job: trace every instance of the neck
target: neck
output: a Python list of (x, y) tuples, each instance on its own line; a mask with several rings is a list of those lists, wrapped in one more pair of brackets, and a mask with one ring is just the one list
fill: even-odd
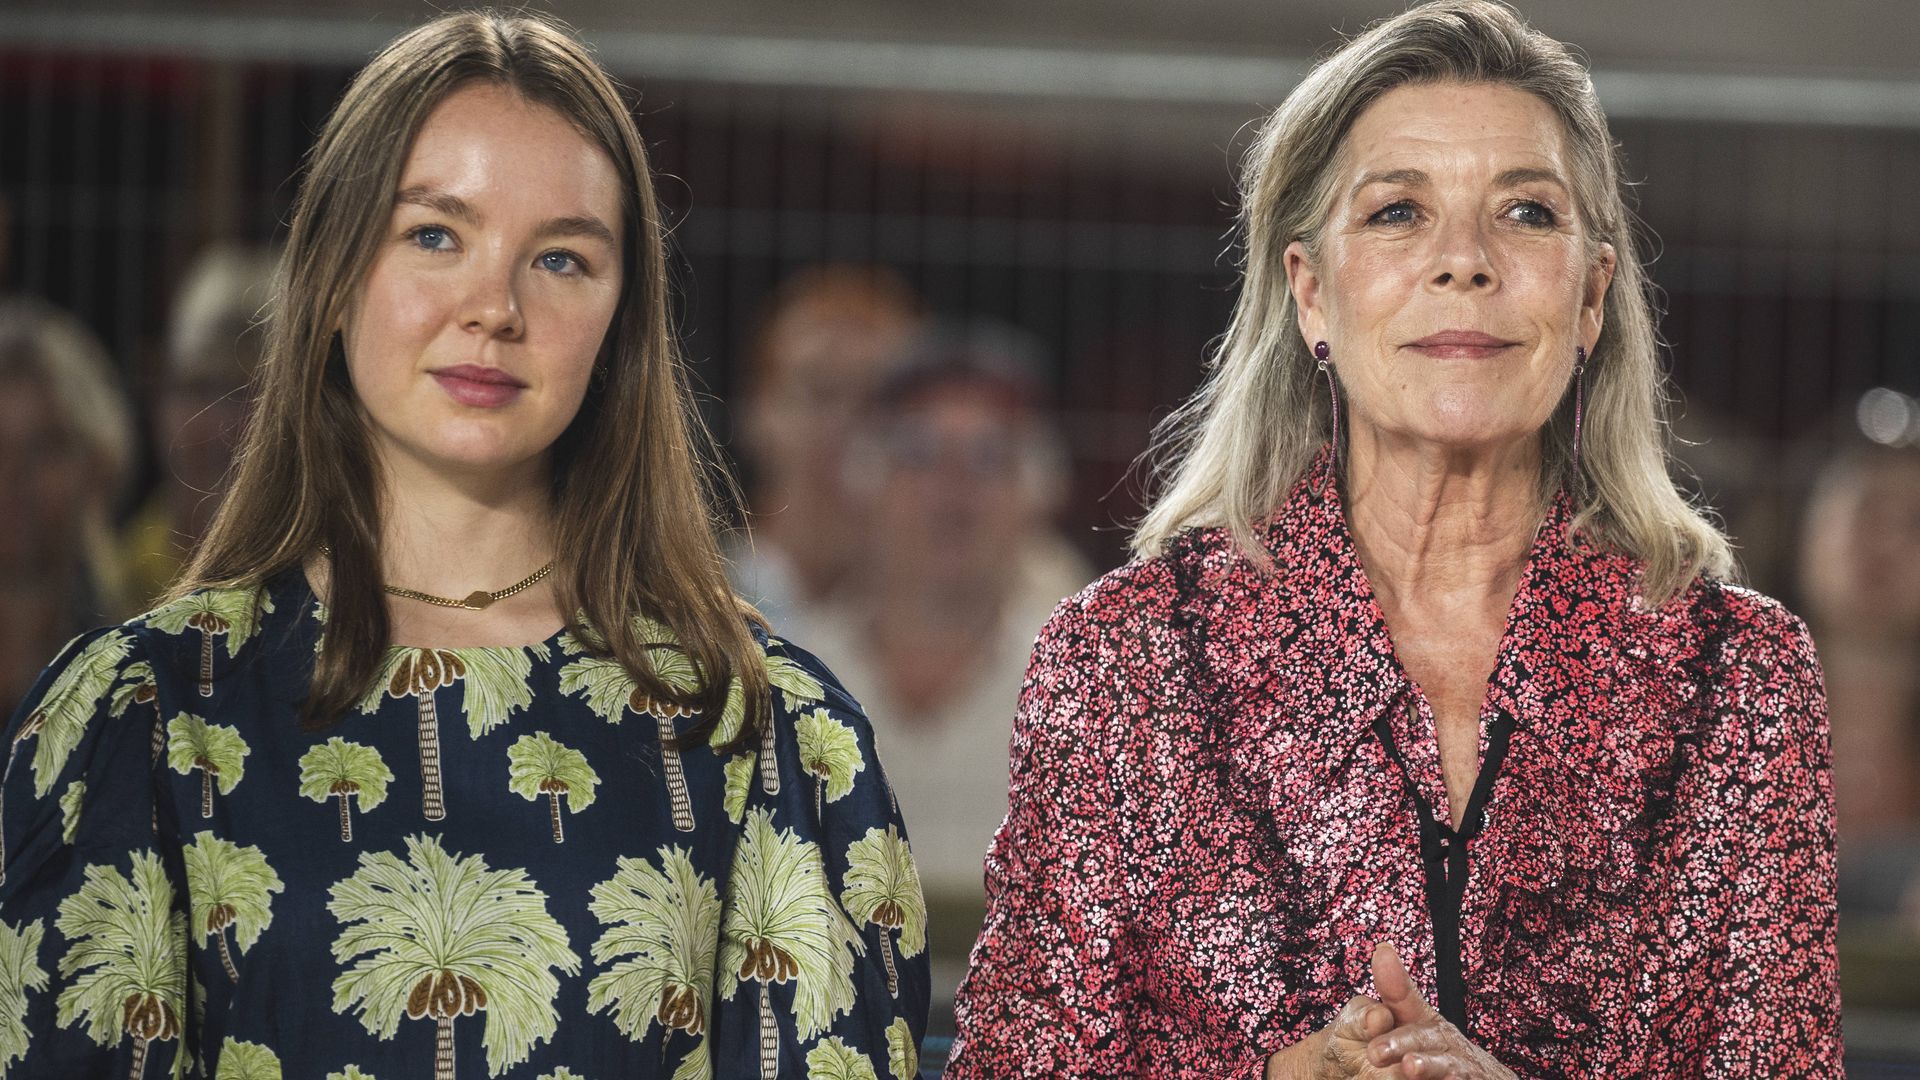
[(383, 577), (390, 584), (458, 599), (477, 589), (500, 590), (524, 578), (552, 559), (550, 530), (551, 510), (544, 457), (514, 468), (483, 473), (450, 474), (420, 467), (412, 462), (383, 462), (383, 481), (381, 558)]
[(1385, 608), (1426, 607), (1474, 599), (1497, 608), (1512, 597), (1543, 515), (1538, 486), (1541, 460), (1537, 441), (1529, 439), (1496, 447), (1467, 451), (1411, 441), (1355, 423), (1350, 433), (1347, 508), (1355, 544), (1377, 597)]

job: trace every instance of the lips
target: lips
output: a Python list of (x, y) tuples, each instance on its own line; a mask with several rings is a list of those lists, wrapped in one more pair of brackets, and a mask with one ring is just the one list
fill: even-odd
[(1409, 343), (1406, 347), (1431, 357), (1442, 358), (1477, 359), (1491, 357), (1516, 346), (1520, 343), (1481, 332), (1469, 330), (1445, 330)]
[(528, 385), (502, 369), (468, 364), (432, 370), (429, 373), (450, 397), (460, 404), (481, 408), (497, 408), (512, 403)]

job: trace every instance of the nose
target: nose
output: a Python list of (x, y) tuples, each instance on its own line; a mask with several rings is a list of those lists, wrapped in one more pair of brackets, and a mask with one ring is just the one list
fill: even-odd
[(459, 313), (460, 324), (467, 332), (507, 339), (517, 339), (524, 330), (524, 322), (517, 295), (515, 268), (504, 260), (477, 260), (469, 287)]
[(1472, 290), (1497, 288), (1499, 278), (1488, 250), (1484, 229), (1476, 218), (1469, 216), (1456, 216), (1437, 231), (1434, 264), (1430, 278), (1430, 286), (1437, 289), (1464, 288)]

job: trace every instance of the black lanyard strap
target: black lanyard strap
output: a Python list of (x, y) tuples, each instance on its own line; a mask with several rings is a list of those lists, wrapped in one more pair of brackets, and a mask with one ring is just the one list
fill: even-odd
[(1513, 728), (1512, 718), (1503, 712), (1489, 726), (1487, 751), (1458, 830), (1436, 816), (1415, 781), (1393, 737), (1388, 717), (1383, 714), (1372, 726), (1390, 760), (1395, 764), (1415, 808), (1429, 912), (1433, 923), (1439, 1012), (1463, 1032), (1467, 1032), (1466, 1005), (1467, 994), (1462, 970), (1459, 921), (1469, 868), (1469, 846), (1485, 826), (1485, 807), (1504, 762)]

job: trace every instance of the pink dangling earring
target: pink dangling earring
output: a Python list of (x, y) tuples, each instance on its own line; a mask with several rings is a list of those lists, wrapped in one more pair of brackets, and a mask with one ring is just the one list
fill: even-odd
[(1574, 483), (1579, 483), (1581, 475), (1584, 403), (1584, 374), (1587, 364), (1587, 350), (1582, 346), (1576, 346), (1576, 363), (1574, 374), (1576, 400), (1575, 409), (1572, 462)]
[(1340, 406), (1336, 380), (1330, 362), (1330, 349), (1326, 340), (1316, 341), (1313, 347), (1313, 354), (1317, 361), (1317, 367), (1325, 376), (1329, 388), (1331, 408), (1331, 433), (1332, 463), (1334, 474), (1338, 475), (1341, 430), (1340, 423)]

